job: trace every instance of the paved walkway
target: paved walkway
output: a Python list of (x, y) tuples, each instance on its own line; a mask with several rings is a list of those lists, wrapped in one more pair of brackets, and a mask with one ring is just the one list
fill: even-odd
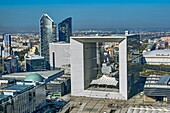
[(169, 105), (167, 103), (155, 102), (144, 102), (143, 99), (143, 95), (142, 95), (139, 94), (128, 100), (118, 100), (112, 99), (98, 98), (80, 97), (74, 97), (76, 96), (71, 97), (71, 101), (70, 102), (68, 106), (67, 104), (67, 108), (66, 106), (61, 113), (65, 113), (64, 111), (69, 110), (69, 113), (111, 113), (109, 112), (113, 111), (113, 113), (127, 113), (129, 107), (147, 106), (160, 107), (165, 107)]

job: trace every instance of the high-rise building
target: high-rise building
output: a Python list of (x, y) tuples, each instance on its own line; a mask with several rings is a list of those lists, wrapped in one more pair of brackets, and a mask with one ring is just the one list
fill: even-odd
[(9, 34), (3, 34), (3, 48), (4, 48), (2, 52), (2, 57), (5, 58), (11, 55), (11, 35)]
[(3, 45), (0, 44), (0, 58), (2, 58), (2, 55)]
[(66, 65), (70, 65), (70, 43), (64, 43), (58, 42), (60, 43), (56, 42), (58, 43), (50, 43), (49, 47), (50, 49), (50, 64), (51, 68), (55, 69), (56, 68), (61, 68), (61, 66)]
[(9, 56), (4, 59), (3, 60), (3, 73), (14, 73), (19, 71), (20, 67), (19, 60), (18, 62), (18, 57), (16, 56)]
[(49, 43), (54, 42), (57, 40), (56, 37), (56, 23), (54, 23), (54, 22), (47, 14), (43, 14), (41, 18), (40, 19), (40, 49), (41, 47), (40, 51), (41, 49), (40, 54), (43, 58), (44, 57), (46, 68), (48, 69), (50, 68), (49, 61)]
[[(136, 53), (139, 49), (140, 44), (139, 35), (127, 34), (129, 35), (124, 35), (102, 36), (93, 36), (95, 37), (90, 36), (84, 37), (86, 36), (80, 37), (71, 37), (70, 45), (71, 51), (71, 57), (70, 61), (71, 65), (71, 95), (74, 96), (82, 96), (100, 98), (119, 99), (123, 100), (122, 99), (126, 100), (138, 93), (139, 89), (139, 82), (138, 82), (140, 74), (140, 62), (138, 62), (140, 58), (140, 55)], [(105, 91), (107, 90), (100, 91), (99, 89), (95, 90), (96, 89), (92, 89), (91, 85), (93, 84), (93, 80), (96, 80), (97, 76), (99, 72), (97, 74), (97, 66), (96, 43), (98, 42), (119, 42), (119, 86), (117, 91), (115, 90), (111, 90)], [(98, 80), (102, 79), (102, 82), (97, 82), (94, 84), (99, 86), (102, 84), (106, 85), (110, 85), (109, 81), (112, 81), (111, 85), (116, 87), (116, 85), (112, 83), (117, 83), (113, 77), (112, 78), (108, 78), (104, 77), (105, 78), (101, 78)], [(134, 54), (135, 53), (135, 57), (133, 56)]]
[(70, 17), (66, 19), (65, 20), (58, 24), (58, 29), (59, 37), (59, 41), (63, 41), (69, 43), (70, 41), (70, 37), (72, 34), (72, 18)]
[(0, 44), (0, 74), (1, 74), (3, 69), (1, 68), (3, 68), (3, 64), (2, 53), (3, 46)]

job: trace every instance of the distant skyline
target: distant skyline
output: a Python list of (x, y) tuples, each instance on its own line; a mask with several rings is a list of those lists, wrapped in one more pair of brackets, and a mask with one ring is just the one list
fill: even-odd
[(0, 31), (3, 32), (15, 32), (13, 31), (20, 32), (18, 31), (25, 32), (30, 32), (39, 31), (39, 20), (42, 14), (47, 13), (57, 24), (69, 17), (72, 17), (73, 21), (73, 30), (90, 29), (104, 29), (127, 28), (170, 28), (170, 0), (112, 0), (96, 0), (98, 1), (90, 0), (0, 0), (0, 12), (1, 16), (0, 21)]

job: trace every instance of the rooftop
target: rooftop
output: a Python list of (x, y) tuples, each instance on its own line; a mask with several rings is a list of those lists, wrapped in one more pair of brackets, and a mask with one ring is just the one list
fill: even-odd
[(49, 14), (43, 14), (41, 18), (44, 17), (48, 18), (49, 20), (53, 22), (53, 20), (47, 15)]
[(137, 35), (133, 34), (127, 34), (129, 35), (121, 34), (113, 34), (115, 35), (107, 36), (97, 36), (99, 35), (93, 36), (82, 36), (70, 37), (73, 39), (83, 42), (120, 42), (126, 38), (126, 37), (135, 36)]
[(170, 57), (170, 49), (166, 50), (156, 50), (145, 52), (143, 53), (144, 57)]
[(57, 70), (45, 71), (38, 71), (35, 73), (39, 73), (42, 77), (47, 78), (53, 75), (61, 72), (65, 70), (62, 69), (61, 70)]
[(170, 88), (169, 82), (170, 80), (170, 75), (168, 75), (158, 76), (160, 75), (156, 76), (158, 75), (152, 76), (154, 75), (149, 75), (147, 78), (146, 82), (145, 83), (145, 87), (149, 87), (164, 88)]
[(29, 54), (26, 58), (26, 60), (35, 60), (39, 59), (43, 59), (45, 58), (38, 55), (32, 54), (30, 56)]
[(0, 94), (0, 101), (7, 99), (7, 97), (10, 97), (7, 95)]
[(26, 90), (30, 89), (34, 87), (33, 85), (12, 85), (14, 86), (9, 86), (4, 88), (2, 91), (5, 92), (24, 92)]
[(70, 37), (73, 39), (83, 42), (120, 42), (126, 38), (125, 34), (124, 36), (89, 36), (75, 37)]
[(49, 44), (51, 45), (70, 45), (70, 43), (62, 42), (63, 41), (59, 42), (55, 42)]
[[(27, 76), (32, 73), (34, 72), (22, 72), (20, 73), (13, 73), (5, 75), (2, 75), (3, 78), (14, 78), (18, 80), (24, 80), (26, 77)], [(40, 74), (42, 77), (46, 79), (50, 77), (51, 76), (64, 71), (65, 70), (60, 69), (62, 70), (58, 70), (44, 71), (36, 71), (36, 73)]]
[(161, 77), (157, 83), (157, 84), (168, 85), (170, 79), (170, 75), (165, 75)]
[(7, 78), (0, 78), (0, 80), (8, 80), (6, 81), (10, 80), (8, 81), (13, 80), (15, 79)]
[(30, 81), (39, 82), (43, 82), (44, 80), (44, 79), (40, 74), (36, 73), (31, 73), (23, 80), (26, 81)]

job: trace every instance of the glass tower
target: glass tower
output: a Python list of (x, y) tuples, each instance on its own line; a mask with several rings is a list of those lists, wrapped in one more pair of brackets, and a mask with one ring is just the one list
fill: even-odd
[(4, 48), (2, 52), (2, 57), (5, 58), (11, 55), (11, 35), (9, 34), (3, 34), (3, 48)]
[(3, 46), (0, 44), (0, 73), (1, 75), (3, 69), (3, 65), (2, 52)]
[(41, 49), (40, 54), (43, 58), (44, 57), (45, 62), (47, 70), (48, 69), (50, 69), (49, 60), (49, 43), (54, 42), (56, 42), (57, 41), (56, 36), (56, 23), (54, 23), (54, 22), (47, 14), (43, 14), (41, 18), (40, 19), (40, 51)]
[(59, 41), (63, 41), (69, 43), (70, 43), (70, 37), (72, 34), (72, 18), (71, 17), (66, 19), (65, 20), (58, 24), (58, 29), (59, 37)]
[(139, 92), (139, 81), (140, 73), (139, 75), (140, 69), (140, 55), (139, 51), (140, 43), (140, 39), (139, 35), (130, 35), (132, 36), (127, 36), (127, 66), (128, 82), (128, 98), (132, 97), (133, 96)]

